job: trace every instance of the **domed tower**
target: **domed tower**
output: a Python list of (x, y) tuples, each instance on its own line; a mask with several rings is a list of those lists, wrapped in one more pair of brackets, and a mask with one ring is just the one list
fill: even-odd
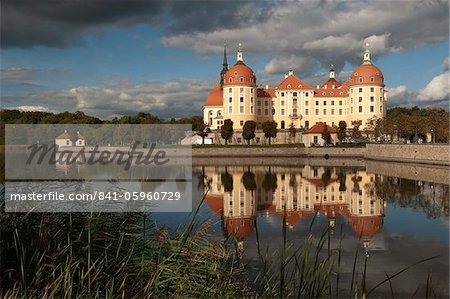
[(237, 55), (237, 60), (234, 66), (232, 67), (225, 73), (223, 85), (223, 97), (224, 119), (231, 119), (233, 122), (233, 127), (236, 129), (242, 129), (245, 122), (249, 120), (256, 121), (256, 117), (255, 108), (257, 88), (255, 74), (251, 68), (244, 64), (243, 55), (240, 43), (239, 45)]
[(349, 95), (350, 99), (349, 106), (349, 117), (350, 123), (353, 121), (360, 120), (362, 129), (365, 127), (368, 120), (374, 117), (381, 118), (386, 115), (386, 104), (387, 96), (386, 94), (383, 74), (379, 68), (372, 64), (371, 59), (370, 51), (368, 48), (369, 44), (366, 44), (366, 49), (364, 52), (363, 64), (359, 66), (350, 74)]

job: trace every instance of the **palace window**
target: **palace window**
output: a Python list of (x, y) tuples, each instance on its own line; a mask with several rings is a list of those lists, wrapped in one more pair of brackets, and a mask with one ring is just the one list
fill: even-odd
[(334, 111), (336, 110), (332, 109), (331, 110), (331, 115), (334, 115)]
[(281, 97), (284, 97), (285, 94), (283, 93), (285, 92), (281, 92)]
[(237, 76), (239, 74), (236, 72), (234, 72), (234, 76)]
[(229, 97), (229, 103), (232, 103), (232, 97)]
[(229, 110), (229, 114), (232, 114), (232, 108), (234, 107), (230, 106), (229, 105), (229, 109), (227, 110)]
[(319, 105), (319, 101), (315, 101), (315, 105), (318, 106)]
[(254, 98), (252, 97), (251, 96), (250, 102), (253, 103)]
[(305, 109), (305, 115), (309, 115), (309, 109)]
[(266, 107), (265, 111), (265, 115), (268, 115), (268, 109)]
[(243, 93), (244, 92), (244, 88), (242, 86), (240, 89), (240, 93)]
[(244, 97), (240, 97), (240, 103), (243, 103), (244, 101)]
[(240, 82), (243, 83), (244, 82), (244, 78), (242, 77), (240, 77)]
[(319, 109), (316, 109), (315, 111), (315, 115), (319, 115)]
[(259, 100), (257, 100), (257, 106), (261, 106), (261, 101)]
[(254, 110), (252, 105), (250, 108), (250, 113), (253, 113)]
[(381, 105), (380, 107), (380, 113), (384, 112), (383, 111), (383, 109)]
[(307, 92), (305, 92), (305, 96), (308, 97), (309, 95), (309, 93)]
[(326, 115), (326, 109), (323, 109), (323, 115)]
[(361, 106), (359, 106), (359, 113), (362, 113), (363, 111), (363, 107)]
[(291, 85), (289, 84), (288, 83), (287, 88), (291, 88)]
[(260, 115), (261, 115), (261, 109), (257, 109), (257, 114)]
[(302, 88), (302, 85), (301, 84), (297, 87)]
[(326, 106), (326, 101), (323, 101), (323, 105)]
[(370, 106), (370, 112), (374, 112), (374, 106)]
[(339, 109), (339, 115), (342, 115), (342, 109)]
[(371, 77), (370, 80), (370, 82), (374, 82), (374, 77)]
[(285, 101), (283, 99), (281, 102), (282, 107), (283, 106), (285, 105)]
[(314, 136), (313, 139), (313, 143), (317, 144), (318, 142), (318, 136)]
[(275, 111), (276, 112), (274, 107), (273, 109), (272, 107), (272, 115), (275, 115)]
[(229, 93), (232, 93), (232, 88), (229, 88)]
[(244, 113), (244, 106), (240, 106), (240, 112), (241, 114)]
[(339, 103), (339, 105), (342, 105), (342, 100), (340, 100)]
[(297, 97), (297, 92), (293, 92), (293, 97)]
[(334, 100), (332, 100), (331, 103), (332, 106), (336, 105), (335, 104)]
[(371, 87), (370, 90), (370, 92), (374, 92), (374, 87)]
[(363, 92), (363, 88), (359, 88), (359, 92), (362, 93)]
[(374, 102), (374, 96), (370, 96), (370, 101), (373, 102)]
[[(330, 95), (334, 95), (334, 92), (331, 92)], [(334, 85), (333, 85), (334, 86)], [(334, 87), (333, 87), (334, 88)]]
[(340, 95), (343, 95), (343, 92), (340, 92)]
[(353, 107), (351, 107), (351, 113), (353, 113)]
[[(243, 126), (244, 125), (244, 121), (242, 119), (240, 122), (240, 126)], [(238, 139), (238, 143), (240, 143), (240, 136)]]
[(363, 82), (363, 78), (361, 76), (359, 79), (359, 83), (362, 83)]
[(281, 115), (285, 115), (285, 109), (281, 109)]
[(326, 92), (323, 92), (322, 95), (326, 95)]
[(362, 99), (364, 98), (360, 97), (359, 98), (359, 102), (362, 102)]
[(232, 83), (233, 82), (233, 78), (230, 77), (229, 79), (229, 83)]

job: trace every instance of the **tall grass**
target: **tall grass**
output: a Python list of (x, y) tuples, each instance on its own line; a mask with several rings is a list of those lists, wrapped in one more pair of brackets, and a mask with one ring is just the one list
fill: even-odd
[[(170, 234), (167, 227), (161, 227), (149, 221), (149, 215), (136, 213), (118, 214), (1, 214), (0, 254), (2, 267), (0, 273), (0, 297), (9, 298), (179, 298), (183, 297), (202, 298), (252, 297), (277, 298), (367, 298), (382, 286), (388, 283), (392, 298), (395, 293), (395, 285), (391, 280), (414, 266), (437, 257), (432, 257), (417, 262), (390, 275), (386, 273), (386, 278), (378, 283), (371, 282), (372, 288), (367, 289), (366, 277), (370, 269), (366, 255), (361, 269), (359, 262), (363, 253), (356, 248), (350, 285), (341, 278), (343, 230), (341, 224), (337, 248), (331, 248), (332, 229), (328, 227), (316, 237), (311, 230), (316, 220), (316, 214), (312, 219), (308, 234), (303, 243), (295, 248), (288, 242), (285, 210), (281, 232), (282, 239), (279, 252), (272, 252), (261, 247), (258, 228), (256, 224), (258, 261), (245, 260), (241, 254), (233, 251), (234, 241), (227, 237), (215, 242), (208, 237), (211, 221), (199, 223), (197, 219), (198, 207), (183, 230)], [(426, 278), (426, 291), (420, 296), (429, 297), (435, 296), (432, 281), (432, 276), (429, 272)], [(251, 276), (248, 269), (258, 266), (258, 275)]]

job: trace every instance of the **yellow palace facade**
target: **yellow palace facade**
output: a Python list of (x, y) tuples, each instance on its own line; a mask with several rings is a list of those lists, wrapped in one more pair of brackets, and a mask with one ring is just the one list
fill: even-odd
[(381, 118), (385, 116), (387, 96), (383, 74), (380, 69), (371, 62), (371, 55), (369, 49), (364, 50), (362, 64), (353, 71), (347, 81), (341, 83), (335, 79), (335, 72), (332, 64), (329, 73), (329, 79), (321, 85), (313, 87), (300, 79), (290, 70), (275, 88), (258, 86), (256, 76), (252, 69), (244, 63), (243, 52), (240, 44), (237, 52), (235, 65), (228, 69), (226, 50), (224, 48), (224, 57), (220, 80), (209, 94), (203, 106), (203, 113), (204, 121), (210, 129), (215, 130), (220, 129), (225, 119), (232, 119), (234, 129), (241, 129), (246, 121), (251, 120), (260, 125), (264, 122), (274, 120), (277, 124), (279, 129), (286, 129), (292, 126), (296, 128), (309, 128), (320, 121), (332, 126), (337, 126), (340, 120), (345, 120), (349, 128), (354, 121), (359, 121), (363, 129), (366, 125), (368, 120), (374, 117)]

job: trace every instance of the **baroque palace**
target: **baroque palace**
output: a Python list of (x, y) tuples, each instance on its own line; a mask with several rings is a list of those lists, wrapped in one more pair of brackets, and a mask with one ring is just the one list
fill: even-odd
[(208, 95), (203, 106), (204, 121), (212, 131), (220, 129), (225, 119), (232, 119), (234, 130), (241, 130), (246, 121), (255, 121), (259, 126), (266, 121), (276, 121), (278, 129), (286, 129), (292, 127), (299, 129), (307, 129), (318, 123), (322, 122), (333, 127), (338, 126), (339, 121), (344, 120), (349, 127), (354, 121), (360, 121), (361, 128), (365, 128), (368, 120), (374, 117), (381, 118), (385, 116), (386, 110), (387, 92), (385, 87), (383, 74), (379, 68), (372, 64), (370, 52), (367, 44), (363, 56), (363, 63), (354, 70), (347, 81), (342, 84), (335, 79), (335, 72), (332, 64), (329, 73), (329, 79), (321, 85), (314, 88), (297, 77), (293, 71), (289, 71), (275, 88), (266, 87), (258, 87), (256, 76), (253, 70), (244, 63), (243, 53), (240, 43), (237, 52), (235, 65), (228, 69), (226, 50), (224, 47), (223, 68), (220, 74), (220, 81)]

